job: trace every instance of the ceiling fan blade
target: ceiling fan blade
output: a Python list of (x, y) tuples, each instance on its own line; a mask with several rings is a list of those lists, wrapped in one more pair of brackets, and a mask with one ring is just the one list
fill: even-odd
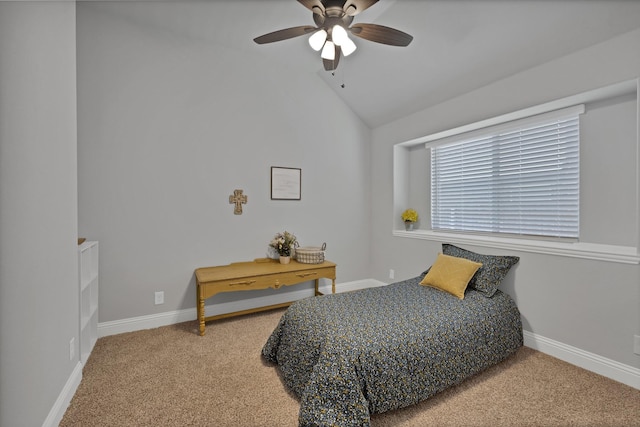
[(347, 0), (342, 8), (347, 15), (352, 16), (356, 15), (361, 12), (365, 10), (374, 4), (378, 2), (378, 0)]
[(254, 42), (258, 44), (262, 44), (280, 41), (308, 34), (316, 30), (316, 27), (310, 26), (300, 26), (279, 30), (254, 38)]
[(337, 69), (339, 62), (341, 54), (341, 50), (339, 46), (335, 45), (335, 59), (333, 60), (322, 59), (324, 68), (327, 71), (332, 71), (336, 69)]
[(297, 1), (310, 10), (315, 14), (322, 15), (325, 13), (325, 8), (321, 1), (322, 0), (299, 0)]
[(349, 29), (354, 35), (367, 40), (379, 43), (395, 46), (408, 46), (413, 39), (411, 35), (389, 27), (375, 24), (355, 24)]

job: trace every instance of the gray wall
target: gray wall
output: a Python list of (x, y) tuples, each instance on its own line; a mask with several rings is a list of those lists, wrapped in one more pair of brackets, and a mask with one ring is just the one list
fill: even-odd
[[(393, 145), (442, 131), (631, 79), (640, 77), (640, 31), (635, 31), (552, 62), (544, 64), (374, 130), (372, 158), (372, 187), (376, 189), (372, 202), (372, 277), (387, 282), (390, 267), (395, 270), (397, 279), (416, 275), (431, 264), (440, 248), (440, 242), (394, 237), (390, 233), (391, 224), (398, 221), (393, 217)], [(478, 252), (500, 254), (514, 253), (522, 258), (502, 287), (515, 297), (522, 313), (525, 329), (537, 335), (564, 343), (636, 368), (640, 367), (640, 357), (633, 353), (633, 336), (640, 332), (640, 266), (497, 249), (490, 246), (465, 246)], [(612, 100), (588, 105), (582, 127), (583, 136), (581, 180), (581, 238), (588, 242), (638, 247), (638, 110), (636, 97), (623, 96)], [(622, 125), (620, 134), (609, 138), (601, 133), (611, 120)], [(413, 151), (410, 164), (413, 169), (428, 157)], [(416, 179), (429, 176), (423, 171), (415, 170), (409, 174)], [(409, 188), (410, 197), (415, 198), (419, 191)], [(428, 212), (428, 204), (425, 199), (419, 207)]]
[[(84, 2), (78, 4), (78, 81), (79, 231), (82, 236), (100, 241), (100, 323), (195, 307), (194, 268), (262, 258), (274, 233), (286, 229), (295, 233), (304, 247), (327, 243), (327, 258), (337, 263), (337, 283), (363, 279), (369, 275), (370, 131), (316, 75), (282, 68), (267, 56), (255, 56), (140, 22), (129, 12), (141, 6), (118, 2)], [(271, 201), (270, 196), (270, 166), (302, 168), (302, 201)], [(248, 198), (243, 215), (234, 215), (228, 200), (234, 189), (243, 189)], [(164, 13), (164, 4), (144, 3), (145, 13)], [(214, 298), (219, 301), (247, 298), (247, 293), (230, 293)], [(165, 291), (165, 305), (154, 305), (154, 291)], [(181, 7), (208, 7), (206, 3), (193, 2)]]
[[(0, 2), (0, 357), (0, 426), (41, 426), (72, 372), (78, 365), (78, 307), (76, 133), (75, 4), (71, 2)], [(69, 342), (75, 337), (75, 358), (70, 361)]]

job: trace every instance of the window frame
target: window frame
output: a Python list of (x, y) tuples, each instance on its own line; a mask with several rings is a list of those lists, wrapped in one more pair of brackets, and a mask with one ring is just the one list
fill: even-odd
[[(640, 243), (633, 246), (605, 244), (577, 241), (573, 242), (555, 241), (544, 239), (531, 239), (508, 237), (502, 237), (465, 233), (449, 233), (423, 229), (417, 229), (413, 231), (405, 231), (400, 215), (409, 204), (409, 165), (412, 151), (421, 145), (465, 132), (473, 131), (477, 129), (580, 104), (586, 104), (628, 94), (634, 94), (639, 101), (637, 123), (640, 124), (640, 79), (631, 79), (566, 97), (483, 120), (393, 144), (393, 168), (391, 232), (394, 237), (407, 238), (481, 247), (519, 251), (549, 255), (554, 255), (627, 264), (640, 264)], [(636, 137), (638, 157), (637, 162), (637, 175), (640, 176), (640, 132)], [(640, 192), (637, 196), (636, 216), (640, 230)]]
[[(558, 239), (575, 241), (579, 240), (579, 219), (580, 215), (579, 200), (579, 178), (580, 162), (579, 158), (580, 142), (579, 129), (580, 117), (585, 111), (584, 104), (578, 105), (548, 112), (478, 129), (470, 132), (465, 132), (425, 143), (425, 148), (430, 150), (431, 170), (430, 178), (431, 196), (431, 229), (442, 232), (487, 234), (493, 236), (514, 236), (525, 239)], [(578, 131), (577, 140), (571, 142), (576, 144), (574, 154), (576, 158), (571, 166), (578, 169), (574, 177), (578, 179), (573, 190), (577, 199), (574, 208), (571, 225), (574, 234), (568, 236), (569, 228), (558, 231), (556, 235), (548, 234), (537, 233), (531, 228), (529, 233), (510, 233), (497, 231), (462, 229), (433, 228), (434, 217), (434, 178), (433, 167), (434, 163), (433, 150), (443, 147), (452, 146), (460, 147), (465, 144), (474, 144), (481, 143), (489, 151), (497, 149), (495, 141), (483, 144), (481, 140), (498, 139), (502, 140), (504, 136), (516, 134), (521, 131), (544, 126), (553, 127), (555, 123), (567, 120), (577, 120)], [(438, 221), (447, 223), (447, 216), (438, 216)], [(490, 222), (497, 222), (503, 217), (497, 216), (492, 216)], [(492, 184), (498, 181), (492, 173), (489, 180)], [(512, 227), (517, 227), (517, 220), (510, 223)], [(509, 149), (517, 148), (516, 142)], [(496, 159), (492, 152), (491, 157), (492, 161)], [(444, 158), (445, 166), (448, 161)], [(528, 133), (527, 139), (531, 137)], [(553, 180), (547, 178), (549, 182)]]

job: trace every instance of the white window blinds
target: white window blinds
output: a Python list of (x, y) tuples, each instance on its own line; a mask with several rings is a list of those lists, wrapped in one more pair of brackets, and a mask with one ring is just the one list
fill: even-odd
[(467, 231), (570, 238), (577, 238), (579, 234), (579, 114), (585, 111), (583, 105), (491, 127), (437, 141), (431, 147), (431, 206), (432, 230)]

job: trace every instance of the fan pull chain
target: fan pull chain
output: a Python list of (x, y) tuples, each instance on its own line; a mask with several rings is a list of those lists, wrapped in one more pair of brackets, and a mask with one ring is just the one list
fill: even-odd
[[(340, 85), (340, 87), (344, 89), (345, 87), (344, 70), (345, 67), (343, 63), (342, 71), (341, 72), (342, 82)], [(335, 76), (335, 68), (331, 73), (334, 78)]]

